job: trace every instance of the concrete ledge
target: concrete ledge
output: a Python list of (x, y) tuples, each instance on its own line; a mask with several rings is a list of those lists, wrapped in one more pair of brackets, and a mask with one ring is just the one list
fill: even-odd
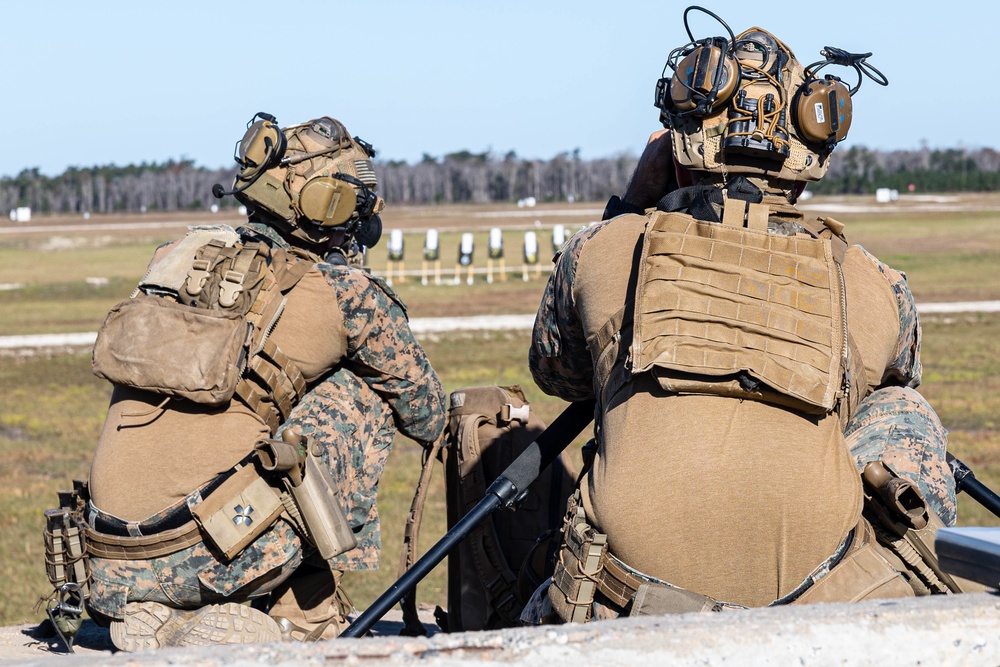
[(53, 655), (18, 663), (25, 665), (124, 665), (150, 667), (183, 664), (242, 666), (257, 665), (409, 665), (462, 665), (489, 662), (550, 667), (554, 665), (704, 666), (727, 665), (842, 665), (884, 667), (888, 665), (1000, 665), (1000, 596), (992, 592), (916, 599), (870, 601), (856, 604), (822, 604), (711, 614), (693, 614), (616, 620), (598, 623), (435, 636), (425, 639), (386, 637), (307, 644), (291, 644), (163, 650), (132, 654)]

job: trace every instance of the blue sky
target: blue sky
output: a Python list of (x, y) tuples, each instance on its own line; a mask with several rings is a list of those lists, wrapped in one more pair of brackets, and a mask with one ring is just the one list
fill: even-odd
[[(377, 147), (380, 158), (408, 160), (466, 149), (544, 158), (578, 148), (585, 159), (639, 151), (658, 124), (652, 93), (669, 50), (688, 41), (681, 18), (686, 2), (509, 0), (505, 2), (390, 0), (246, 2), (18, 1), (3, 3), (4, 34), (0, 44), (4, 104), (11, 122), (0, 156), (0, 177), (31, 167), (53, 176), (70, 166), (151, 162), (188, 158), (205, 167), (227, 166), (248, 119), (257, 111), (271, 112), (283, 126), (330, 114)], [(855, 119), (847, 143), (885, 149), (999, 146), (989, 122), (1000, 97), (992, 35), (1000, 17), (1000, 3), (842, 0), (836, 3), (751, 3), (732, 0), (705, 0), (702, 4), (724, 18), (736, 32), (756, 24), (778, 35), (804, 63), (813, 62), (824, 45), (874, 53), (870, 61), (891, 80), (887, 89), (867, 80), (854, 100)], [(721, 28), (705, 15), (691, 15), (696, 37), (721, 34)]]

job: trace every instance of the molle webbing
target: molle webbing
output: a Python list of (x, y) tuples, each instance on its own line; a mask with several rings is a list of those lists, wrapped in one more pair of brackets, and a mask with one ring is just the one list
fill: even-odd
[(86, 532), (88, 553), (95, 557), (119, 560), (142, 560), (162, 557), (190, 547), (201, 542), (203, 538), (196, 522), (192, 520), (176, 528), (152, 535), (136, 537), (117, 536), (99, 532), (88, 527)]
[(803, 235), (785, 236), (723, 224), (703, 223), (683, 213), (659, 213), (651, 217), (646, 229), (634, 315), (631, 369), (633, 373), (652, 370), (667, 391), (702, 393), (722, 393), (767, 401), (768, 389), (793, 399), (791, 405), (813, 412), (832, 412), (841, 397), (843, 370), (846, 360), (845, 322), (842, 279), (828, 240)]
[[(210, 302), (214, 301), (224, 308), (245, 308), (248, 325), (248, 357), (240, 360), (242, 375), (233, 394), (261, 418), (274, 434), (279, 425), (288, 418), (292, 409), (306, 392), (306, 382), (297, 366), (269, 337), (287, 302), (282, 293), (291, 289), (313, 264), (314, 257), (303, 258), (279, 250), (271, 252), (271, 271), (267, 263), (268, 246), (260, 242), (248, 242), (240, 246), (226, 246), (224, 242), (213, 240), (198, 250), (185, 290), (196, 297), (212, 271), (222, 275), (217, 295), (206, 295)], [(246, 290), (245, 299), (252, 299), (249, 303), (239, 300)]]
[(273, 433), (281, 423), (287, 419), (292, 409), (306, 392), (307, 386), (300, 370), (269, 338), (261, 350), (250, 359), (247, 372), (237, 385), (235, 396), (263, 419)]
[[(184, 286), (185, 293), (210, 307), (244, 309), (255, 300), (260, 282), (266, 272), (267, 264), (267, 248), (261, 242), (248, 242), (240, 246), (227, 246), (224, 240), (214, 239), (198, 250)], [(217, 285), (210, 280), (214, 272), (221, 277)], [(206, 294), (205, 287), (211, 285), (211, 290)]]

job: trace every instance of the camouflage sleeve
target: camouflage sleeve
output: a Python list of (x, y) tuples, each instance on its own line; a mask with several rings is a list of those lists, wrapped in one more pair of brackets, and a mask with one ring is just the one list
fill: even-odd
[(918, 387), (921, 381), (922, 366), (920, 358), (921, 336), (921, 327), (913, 296), (907, 283), (905, 274), (890, 267), (879, 260), (863, 248), (859, 248), (873, 262), (887, 282), (896, 298), (899, 318), (899, 334), (896, 345), (894, 359), (885, 370), (880, 387), (895, 386)]
[(548, 282), (535, 320), (529, 354), (529, 366), (534, 380), (540, 389), (546, 393), (573, 402), (593, 398), (593, 367), (582, 324), (575, 302), (574, 290), (575, 274), (580, 254), (586, 242), (602, 225), (595, 225), (573, 236), (555, 260), (555, 266)]
[(407, 437), (426, 445), (437, 439), (443, 428), (445, 416), (445, 399), (442, 384), (430, 364), (424, 351), (410, 330), (405, 310), (391, 290), (376, 278), (351, 267), (322, 264), (321, 268), (332, 287), (336, 289), (348, 338), (346, 365), (368, 385), (390, 407), (396, 428)]

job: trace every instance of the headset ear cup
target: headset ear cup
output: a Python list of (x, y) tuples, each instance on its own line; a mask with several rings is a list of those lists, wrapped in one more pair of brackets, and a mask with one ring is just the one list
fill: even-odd
[(670, 97), (675, 107), (681, 112), (686, 112), (701, 116), (709, 115), (725, 105), (736, 91), (740, 78), (740, 67), (738, 61), (727, 52), (716, 46), (698, 46), (681, 60), (670, 83)]
[(329, 177), (319, 177), (308, 181), (302, 188), (299, 194), (297, 203), (298, 209), (305, 218), (322, 227), (332, 227), (342, 225), (351, 219), (357, 206), (357, 196), (353, 187), (345, 181)]
[(797, 92), (793, 105), (793, 119), (797, 133), (805, 143), (834, 145), (846, 138), (852, 119), (852, 103), (849, 88), (836, 77), (828, 76), (823, 79), (811, 79), (802, 84)]
[(276, 124), (267, 120), (259, 120), (251, 124), (240, 143), (238, 161), (243, 168), (240, 175), (241, 180), (249, 180), (259, 173), (278, 166), (285, 153), (287, 146), (287, 140), (284, 134)]

